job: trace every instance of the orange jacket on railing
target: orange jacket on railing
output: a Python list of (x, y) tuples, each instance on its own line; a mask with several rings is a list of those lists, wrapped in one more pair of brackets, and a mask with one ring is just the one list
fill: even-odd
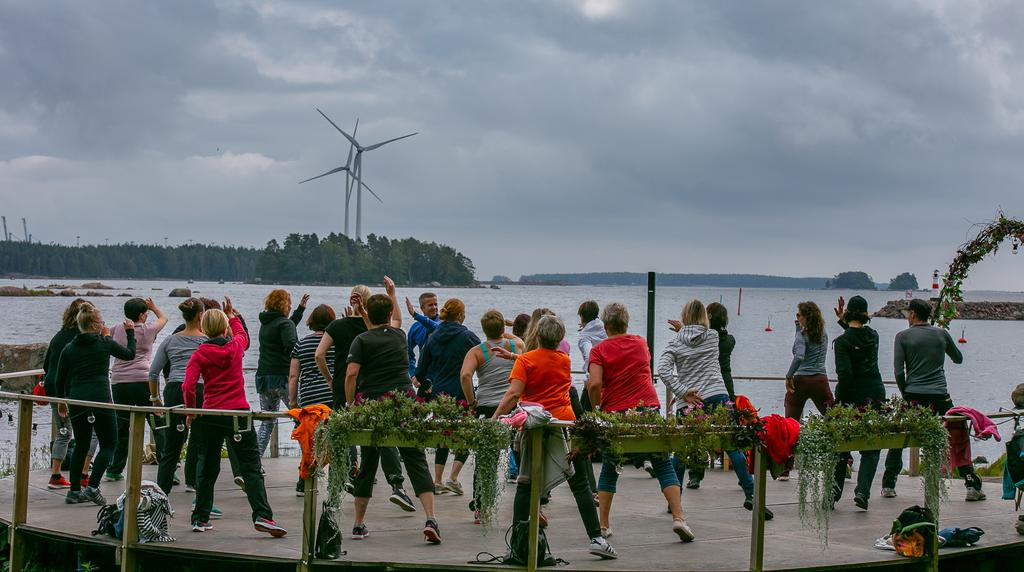
[(331, 410), (327, 405), (317, 404), (301, 408), (292, 409), (287, 412), (289, 416), (297, 420), (299, 424), (292, 432), (291, 437), (299, 443), (302, 451), (302, 455), (299, 468), (299, 474), (302, 479), (308, 478), (316, 463), (314, 451), (314, 437), (315, 431), (319, 424), (331, 414)]

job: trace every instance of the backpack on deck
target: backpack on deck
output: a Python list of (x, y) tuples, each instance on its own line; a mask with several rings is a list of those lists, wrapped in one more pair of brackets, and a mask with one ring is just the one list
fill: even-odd
[[(511, 537), (508, 543), (509, 550), (503, 560), (503, 564), (526, 566), (529, 558), (529, 521), (521, 521), (513, 524), (510, 530)], [(551, 553), (546, 537), (545, 530), (541, 528), (538, 536), (537, 567), (544, 567), (554, 566), (558, 563)]]
[(102, 506), (97, 513), (97, 528), (90, 533), (94, 536), (107, 535), (120, 540), (123, 529), (123, 517), (122, 512), (116, 503)]

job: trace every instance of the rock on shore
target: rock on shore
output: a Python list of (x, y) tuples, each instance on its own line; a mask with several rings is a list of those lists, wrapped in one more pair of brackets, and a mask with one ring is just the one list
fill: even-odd
[[(47, 346), (46, 342), (32, 344), (14, 344), (8, 345), (0, 344), (0, 373), (41, 369), (43, 365), (43, 360)], [(23, 377), (7, 379), (0, 381), (0, 386), (4, 391), (21, 392), (30, 391), (37, 382), (36, 376)]]
[[(1024, 320), (1024, 303), (1016, 302), (962, 302), (956, 304), (958, 315), (957, 319), (970, 320)], [(873, 314), (874, 317), (903, 319), (905, 311), (909, 304), (909, 300), (895, 300), (889, 302), (882, 308)], [(932, 300), (933, 305), (937, 302)]]
[(171, 297), (187, 298), (192, 296), (192, 291), (188, 288), (175, 288), (170, 291), (168, 296)]

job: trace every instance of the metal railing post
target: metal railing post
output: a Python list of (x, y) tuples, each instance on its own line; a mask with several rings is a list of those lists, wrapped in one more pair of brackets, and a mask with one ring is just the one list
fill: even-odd
[(303, 507), (301, 560), (297, 568), (297, 572), (308, 572), (314, 559), (315, 541), (317, 521), (317, 479), (315, 471), (311, 471), (310, 475), (304, 482), (304, 500)]
[(751, 572), (762, 572), (764, 568), (764, 544), (766, 492), (767, 464), (764, 449), (758, 446), (752, 449), (755, 458), (754, 477), (754, 490), (752, 520), (750, 552), (750, 564), (749, 568)]
[(26, 552), (25, 541), (19, 529), (27, 522), (29, 471), (30, 473), (33, 402), (29, 400), (20, 400), (19, 405), (19, 413), (16, 448), (15, 473), (14, 505), (12, 513), (9, 542), (10, 546), (10, 570), (23, 570), (25, 564)]
[(126, 491), (124, 507), (124, 525), (121, 543), (121, 554), (120, 571), (125, 572), (134, 572), (137, 568), (134, 546), (138, 541), (137, 511), (140, 497), (142, 474), (142, 466), (147, 423), (147, 414), (142, 411), (132, 411), (130, 417), (128, 455), (126, 482)]
[(539, 427), (529, 431), (531, 469), (530, 474), (530, 495), (529, 544), (527, 568), (528, 572), (535, 572), (537, 568), (540, 519), (540, 501), (543, 483), (543, 449), (545, 428)]

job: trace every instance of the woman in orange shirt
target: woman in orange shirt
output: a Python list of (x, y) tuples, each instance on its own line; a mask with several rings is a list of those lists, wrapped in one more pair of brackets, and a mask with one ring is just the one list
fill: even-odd
[[(557, 349), (565, 334), (564, 323), (554, 315), (542, 316), (537, 325), (538, 348), (517, 356), (510, 377), (509, 388), (494, 414), (494, 420), (508, 412), (521, 400), (540, 404), (556, 419), (573, 422), (576, 418), (570, 403), (569, 392), (572, 382), (569, 356)], [(601, 534), (600, 525), (591, 490), (586, 475), (583, 455), (573, 458), (574, 474), (568, 481), (590, 541), (589, 552), (605, 559), (617, 558), (617, 552)], [(527, 521), (529, 517), (530, 484), (518, 483), (513, 508), (513, 523)]]

